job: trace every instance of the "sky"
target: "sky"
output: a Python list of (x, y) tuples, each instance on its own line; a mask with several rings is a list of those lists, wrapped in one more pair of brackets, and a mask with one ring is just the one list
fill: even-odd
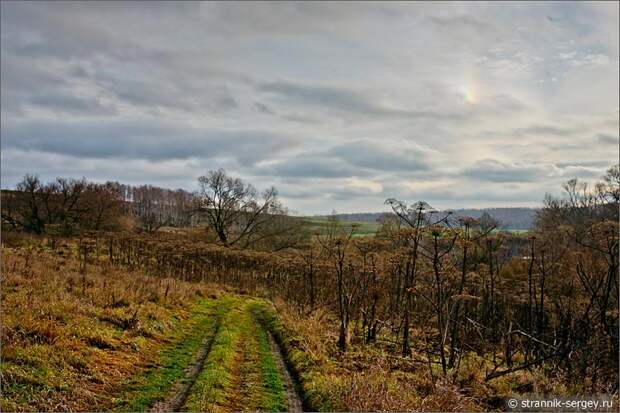
[(559, 194), (561, 183), (573, 177), (590, 181), (598, 179), (619, 157), (619, 2), (483, 3), (357, 3), (317, 2), (241, 3), (1, 2), (1, 187), (11, 188), (27, 173), (37, 173), (45, 181), (59, 176), (197, 190), (197, 177), (219, 167), (252, 183), (259, 191), (273, 185), (292, 212), (308, 214), (385, 211), (385, 198), (428, 202), (435, 208), (539, 206), (546, 193)]

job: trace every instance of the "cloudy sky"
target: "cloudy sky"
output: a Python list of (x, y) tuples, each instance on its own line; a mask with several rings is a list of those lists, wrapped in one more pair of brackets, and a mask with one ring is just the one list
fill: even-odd
[(442, 3), (160, 3), (50, 3), (1, 2), (1, 80), (2, 188), (12, 187), (26, 172), (36, 172), (44, 179), (66, 176), (195, 190), (197, 177), (219, 166), (262, 189), (274, 184), (290, 209), (303, 213), (382, 211), (384, 199), (391, 197), (412, 201), (423, 199), (440, 208), (538, 205), (546, 192), (558, 193), (560, 183), (572, 177), (594, 180), (618, 159), (619, 98), (618, 3)]

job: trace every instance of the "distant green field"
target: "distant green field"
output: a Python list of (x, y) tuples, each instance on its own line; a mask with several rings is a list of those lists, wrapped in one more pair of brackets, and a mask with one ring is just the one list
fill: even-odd
[(533, 230), (525, 229), (507, 229), (503, 231), (505, 231), (516, 235), (524, 235), (532, 231)]
[[(374, 235), (377, 231), (380, 224), (375, 222), (361, 221), (340, 221), (341, 226), (348, 231), (354, 227), (355, 227), (353, 235), (355, 237), (367, 236)], [(329, 223), (328, 218), (316, 218), (303, 218), (304, 225), (312, 234), (324, 234)]]
[[(376, 234), (380, 226), (379, 222), (361, 221), (339, 221), (340, 225), (346, 230), (349, 231), (354, 226), (356, 227), (353, 236), (356, 237), (370, 236)], [(304, 217), (302, 219), (304, 227), (313, 234), (324, 234), (329, 223), (328, 218)], [(525, 235), (531, 230), (517, 229), (500, 229), (493, 232), (508, 232), (517, 235)]]

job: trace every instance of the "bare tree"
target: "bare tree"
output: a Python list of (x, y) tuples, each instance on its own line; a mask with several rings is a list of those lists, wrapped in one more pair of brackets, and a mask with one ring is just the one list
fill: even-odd
[(117, 189), (113, 184), (108, 182), (104, 184), (97, 184), (89, 183), (87, 189), (87, 202), (91, 217), (90, 224), (94, 230), (100, 230), (109, 227), (114, 226), (116, 219), (122, 214), (122, 201), (121, 196)]
[[(479, 239), (489, 234), (497, 227), (498, 223), (485, 213), (483, 215), (484, 219), (480, 220), (469, 217), (462, 217), (458, 219), (458, 224), (460, 225), (459, 238), (462, 253), (460, 265), (460, 277), (456, 292), (457, 297), (462, 297), (465, 292), (467, 282), (468, 266), (469, 266), (468, 255), (471, 248)], [(456, 349), (459, 344), (459, 325), (461, 321), (461, 300), (456, 300), (452, 310), (453, 314), (451, 318), (450, 335), (450, 351), (448, 367), (453, 368), (456, 361)]]
[(43, 209), (40, 203), (40, 196), (43, 186), (38, 176), (27, 174), (22, 181), (17, 184), (16, 190), (10, 193), (3, 193), (2, 206), (2, 221), (11, 225), (14, 229), (23, 230), (40, 234), (44, 233), (46, 220)]
[(150, 232), (156, 231), (163, 226), (168, 224), (169, 218), (164, 209), (163, 194), (162, 188), (156, 187), (149, 185), (144, 185), (133, 188), (132, 194), (133, 198), (131, 203), (133, 212), (137, 216), (143, 230)]
[(350, 250), (349, 245), (356, 229), (356, 225), (346, 230), (339, 222), (336, 213), (334, 212), (329, 216), (326, 232), (318, 238), (320, 244), (323, 252), (327, 258), (333, 265), (337, 283), (338, 305), (338, 312), (340, 320), (338, 346), (340, 350), (346, 351), (348, 344), (348, 329), (351, 311), (351, 306), (355, 292), (355, 286), (350, 286), (347, 279), (346, 274), (352, 272), (352, 265), (347, 266), (347, 259), (349, 259)]
[(402, 352), (403, 356), (408, 356), (411, 354), (409, 341), (410, 329), (410, 316), (412, 304), (412, 293), (415, 279), (419, 263), (418, 262), (421, 230), (425, 223), (427, 213), (434, 210), (429, 204), (423, 201), (416, 202), (409, 207), (405, 202), (390, 198), (384, 202), (390, 205), (396, 216), (412, 230), (409, 246), (410, 253), (411, 265), (407, 265), (405, 275), (404, 285), (405, 297), (405, 303), (403, 313), (403, 335)]
[(70, 235), (80, 229), (101, 229), (114, 226), (116, 219), (121, 215), (121, 200), (120, 195), (111, 185), (90, 183), (83, 179), (71, 179), (59, 178), (46, 184), (42, 183), (36, 175), (26, 175), (22, 181), (16, 185), (16, 191), (2, 191), (2, 222), (9, 225), (12, 229), (40, 234), (46, 232), (50, 226), (63, 235)]
[(277, 190), (273, 187), (266, 190), (260, 199), (255, 188), (241, 179), (228, 176), (222, 168), (216, 171), (210, 171), (204, 176), (198, 178), (200, 188), (198, 200), (198, 211), (205, 214), (209, 227), (216, 233), (221, 243), (226, 246), (233, 246), (249, 240), (268, 225), (272, 217), (283, 213), (283, 209), (277, 199)]

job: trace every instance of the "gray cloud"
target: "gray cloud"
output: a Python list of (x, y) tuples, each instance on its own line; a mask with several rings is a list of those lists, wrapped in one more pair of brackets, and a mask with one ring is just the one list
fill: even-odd
[(284, 120), (297, 123), (315, 125), (321, 123), (320, 121), (315, 118), (298, 113), (284, 110), (282, 113), (278, 113), (269, 106), (260, 102), (255, 102), (254, 106), (257, 111), (262, 114), (267, 115), (277, 116)]
[(286, 100), (326, 107), (349, 112), (357, 112), (363, 114), (376, 114), (380, 115), (391, 114), (403, 115), (404, 111), (385, 109), (380, 107), (372, 103), (372, 101), (358, 92), (342, 88), (308, 85), (301, 85), (288, 82), (279, 81), (260, 85), (259, 90), (277, 95)]
[(273, 95), (283, 102), (289, 104), (305, 104), (324, 109), (330, 109), (347, 113), (351, 113), (365, 116), (384, 117), (419, 118), (451, 119), (461, 117), (461, 114), (429, 110), (416, 110), (385, 106), (375, 103), (376, 99), (369, 95), (349, 88), (315, 85), (308, 85), (282, 81), (259, 84), (258, 90)]
[(494, 28), (492, 25), (473, 16), (465, 14), (459, 14), (461, 15), (447, 16), (433, 16), (429, 19), (435, 27), (435, 30), (441, 31), (450, 26), (452, 29), (456, 29), (465, 36), (457, 40), (460, 41), (465, 41), (465, 40), (494, 33)]
[(320, 155), (309, 156), (305, 155), (288, 159), (266, 167), (259, 169), (259, 171), (266, 175), (277, 176), (289, 178), (298, 178), (302, 179), (311, 178), (338, 178), (368, 175), (367, 171), (355, 167), (344, 162), (337, 158), (330, 158)]
[(481, 191), (474, 187), (468, 186), (468, 190), (461, 190), (449, 188), (425, 189), (413, 189), (401, 186), (397, 186), (386, 188), (385, 192), (388, 197), (394, 194), (404, 199), (411, 201), (424, 200), (430, 203), (434, 208), (446, 208), (457, 200), (459, 205), (470, 205), (476, 203), (477, 200), (484, 199), (495, 205), (505, 205), (510, 206), (525, 202), (537, 205), (540, 201), (539, 195), (531, 192), (530, 188), (518, 186), (507, 187), (511, 184), (504, 184), (504, 186), (495, 188), (491, 190)]
[(162, 108), (193, 112), (220, 112), (239, 108), (238, 103), (226, 87), (217, 85), (202, 81), (197, 81), (193, 84), (175, 80), (168, 82), (163, 82), (159, 79), (147, 80), (133, 80), (110, 78), (99, 82), (103, 90), (109, 93), (122, 102), (132, 105), (145, 108)]
[(560, 168), (575, 167), (586, 167), (597, 168), (599, 169), (609, 167), (610, 163), (606, 161), (591, 161), (587, 162), (562, 162), (556, 163), (556, 166)]
[(275, 133), (255, 130), (234, 130), (190, 128), (181, 125), (162, 122), (116, 121), (61, 122), (55, 121), (40, 121), (38, 122), (5, 122), (2, 127), (3, 147), (91, 158), (117, 158), (159, 160), (175, 159), (228, 157), (249, 164), (268, 159), (275, 154), (297, 146), (294, 140)]
[(300, 2), (279, 3), (189, 2), (1, 2), (1, 60), (0, 107), (2, 143), (2, 186), (12, 186), (25, 172), (39, 172), (44, 179), (60, 175), (138, 182), (194, 188), (196, 175), (220, 166), (260, 187), (277, 185), (290, 208), (306, 212), (381, 210), (385, 196), (431, 199), (442, 207), (490, 206), (503, 204), (534, 205), (572, 175), (593, 180), (618, 159), (618, 3), (469, 3), (465, 4)]
[(562, 137), (566, 136), (573, 135), (580, 132), (583, 129), (579, 126), (575, 127), (547, 125), (533, 125), (523, 128), (514, 129), (513, 134), (519, 136), (525, 135), (546, 136), (557, 136)]
[(257, 110), (262, 113), (269, 114), (275, 114), (268, 106), (260, 102), (255, 102), (254, 105)]
[(545, 180), (553, 171), (551, 167), (547, 165), (540, 165), (528, 163), (506, 163), (490, 159), (486, 159), (477, 162), (463, 171), (463, 175), (467, 177), (482, 181), (503, 183), (514, 182), (533, 182), (539, 180)]
[(404, 144), (400, 147), (389, 148), (388, 146), (372, 140), (367, 139), (365, 140), (357, 140), (343, 145), (339, 145), (326, 152), (330, 155), (336, 157), (350, 164), (359, 168), (366, 168), (381, 171), (422, 171), (429, 170), (428, 159), (430, 150), (424, 151), (419, 149), (409, 148)]
[(35, 95), (29, 101), (30, 104), (56, 112), (62, 113), (73, 114), (106, 115), (113, 115), (117, 113), (117, 108), (113, 105), (107, 105), (103, 103), (96, 97), (79, 97), (68, 93), (54, 92)]
[(596, 139), (597, 142), (605, 144), (614, 145), (618, 145), (619, 143), (619, 137), (608, 134), (604, 134), (600, 133), (601, 134), (597, 134)]
[[(331, 147), (323, 151), (317, 151), (313, 153), (305, 153), (289, 159), (264, 166), (259, 169), (262, 174), (290, 178), (344, 178), (367, 177), (379, 173), (402, 172), (408, 173), (429, 171), (430, 167), (427, 160), (433, 151), (429, 149), (420, 149), (405, 145), (398, 148), (390, 149), (370, 139), (360, 139)], [(358, 189), (346, 191), (342, 187), (339, 192), (348, 194), (365, 192)]]
[(507, 163), (489, 159), (485, 159), (477, 162), (462, 171), (463, 175), (469, 178), (481, 181), (504, 183), (526, 183), (547, 182), (550, 180), (565, 180), (573, 178), (595, 179), (599, 178), (604, 170), (611, 163), (601, 162), (561, 163), (554, 164), (525, 162), (515, 163)]

